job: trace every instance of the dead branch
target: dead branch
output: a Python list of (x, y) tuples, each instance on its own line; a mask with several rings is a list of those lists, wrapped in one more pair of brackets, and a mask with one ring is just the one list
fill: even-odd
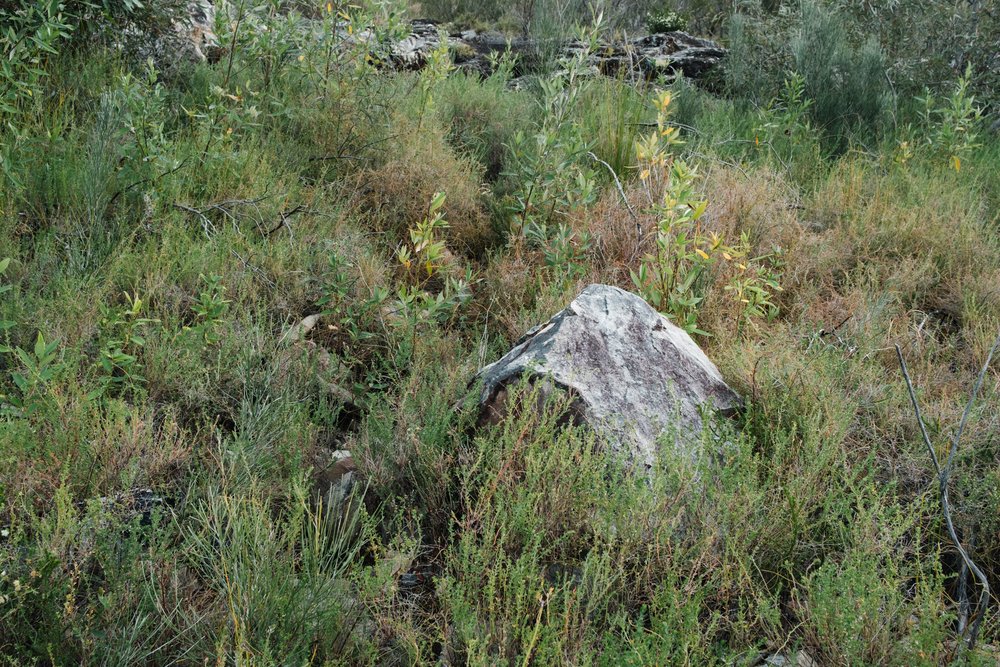
[(605, 167), (612, 176), (622, 200), (631, 216), (636, 223), (639, 224), (638, 217), (627, 198), (620, 180), (616, 172), (610, 164), (596, 156), (596, 154), (592, 152), (588, 152), (588, 156)]
[(223, 220), (229, 220), (234, 230), (239, 233), (239, 220), (234, 211), (235, 207), (244, 206), (252, 207), (256, 215), (256, 223), (259, 229), (265, 226), (264, 216), (259, 207), (260, 203), (275, 196), (266, 193), (259, 197), (251, 199), (230, 199), (208, 204), (201, 207), (196, 207), (176, 202), (172, 203), (173, 207), (196, 216), (200, 219), (204, 233), (209, 239), (217, 231), (216, 227), (208, 217), (208, 213), (213, 212), (221, 213)]
[(605, 167), (613, 177), (616, 187), (627, 210), (634, 222), (636, 227), (636, 253), (641, 246), (643, 238), (643, 232), (641, 222), (639, 218), (633, 209), (625, 193), (621, 182), (617, 174), (611, 165), (605, 161), (601, 159), (593, 152), (588, 152), (588, 156)]
[(959, 630), (969, 650), (974, 647), (990, 598), (990, 587), (986, 576), (971, 558), (959, 540), (953, 521), (948, 491), (948, 485), (956, 453), (974, 404), (989, 368), (993, 356), (1000, 345), (1000, 335), (998, 335), (991, 348), (977, 378), (966, 406), (958, 429), (951, 441), (949, 452), (944, 466), (942, 467), (933, 444), (929, 436), (906, 364), (899, 346), (895, 346), (901, 369), (924, 443), (930, 454), (938, 478), (942, 509), (949, 535), (961, 557), (963, 566), (973, 573), (978, 580), (982, 588), (974, 617), (968, 627)]
[(291, 209), (291, 210), (279, 212), (280, 221), (275, 227), (263, 233), (263, 236), (269, 237), (275, 233), (283, 227), (288, 230), (289, 238), (293, 239), (293, 232), (288, 220), (293, 216), (300, 213), (308, 211), (307, 207), (300, 204)]

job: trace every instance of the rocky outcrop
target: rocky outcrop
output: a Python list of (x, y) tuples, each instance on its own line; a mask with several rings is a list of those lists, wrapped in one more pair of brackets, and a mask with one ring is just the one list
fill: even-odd
[(216, 12), (214, 4), (211, 0), (190, 0), (188, 7), (188, 16), (175, 24), (175, 29), (187, 48), (189, 57), (195, 60), (215, 62), (221, 53), (217, 36), (214, 31)]
[(129, 48), (136, 48), (141, 59), (151, 59), (159, 71), (170, 73), (187, 64), (203, 62), (215, 62), (222, 55), (219, 41), (214, 31), (216, 18), (216, 8), (211, 0), (188, 0), (185, 6), (173, 8), (165, 14), (170, 20), (166, 25), (132, 26), (122, 36), (121, 43)]
[[(700, 77), (713, 68), (728, 53), (720, 44), (678, 31), (617, 42), (603, 41), (586, 58), (593, 72), (635, 80), (649, 80), (679, 72), (691, 78)], [(466, 31), (443, 35), (432, 21), (419, 20), (411, 22), (411, 35), (390, 47), (389, 62), (398, 69), (420, 69), (426, 64), (428, 55), (440, 46), (442, 37), (446, 40), (453, 62), (459, 69), (483, 75), (492, 73), (492, 56), (508, 51), (517, 56), (520, 62), (528, 68), (546, 53), (554, 53), (555, 57), (576, 55), (586, 46), (574, 40), (561, 45), (546, 45), (532, 39), (507, 37), (495, 32)]]
[(687, 333), (669, 321), (638, 296), (615, 287), (597, 284), (588, 286), (569, 306), (529, 333), (506, 355), (480, 372), (483, 384), (480, 400), (480, 423), (501, 421), (507, 412), (510, 386), (526, 376), (535, 382), (543, 398), (559, 388), (572, 396), (572, 418), (592, 426), (610, 446), (632, 465), (650, 467), (655, 464), (660, 446), (671, 446), (680, 455), (696, 455), (703, 441), (703, 415), (715, 410), (729, 415), (740, 406), (740, 397), (725, 383), (718, 370)]

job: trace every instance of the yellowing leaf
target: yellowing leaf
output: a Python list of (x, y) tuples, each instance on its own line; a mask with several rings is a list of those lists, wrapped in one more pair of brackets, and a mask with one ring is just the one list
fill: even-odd
[(699, 219), (704, 213), (706, 209), (708, 204), (707, 200), (700, 201), (702, 202), (697, 202), (693, 208), (693, 212), (692, 215), (695, 220)]
[(699, 248), (696, 248), (695, 251), (700, 257), (706, 260), (710, 259), (709, 258), (709, 255)]
[(961, 167), (961, 161), (958, 156), (952, 155), (952, 165), (956, 172), (959, 172)]

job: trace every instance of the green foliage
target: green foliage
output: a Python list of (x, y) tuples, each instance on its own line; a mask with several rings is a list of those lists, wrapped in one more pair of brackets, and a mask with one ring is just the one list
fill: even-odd
[(529, 229), (527, 236), (528, 240), (538, 245), (542, 250), (546, 266), (552, 269), (558, 278), (568, 281), (584, 276), (587, 270), (585, 259), (592, 246), (592, 237), (587, 231), (573, 231), (564, 223), (559, 223), (553, 231), (534, 228)]
[(817, 123), (832, 137), (844, 137), (852, 130), (859, 130), (863, 133), (877, 131), (890, 104), (890, 92), (887, 84), (885, 66), (879, 45), (873, 40), (866, 41), (858, 48), (852, 48), (845, 27), (836, 15), (821, 8), (818, 4), (808, 2), (803, 5), (802, 26), (791, 47), (797, 70), (804, 78), (807, 93), (812, 101), (811, 112)]
[(211, 641), (219, 655), (241, 663), (251, 660), (278, 661), (334, 658), (353, 648), (349, 633), (362, 612), (352, 600), (345, 580), (358, 556), (367, 521), (358, 507), (308, 507), (302, 495), (293, 498), (292, 510), (281, 519), (273, 520), (271, 502), (252, 493), (236, 496), (212, 488), (192, 511), (184, 532), (184, 556), (197, 573), (214, 587), (215, 594), (225, 601), (226, 619)]
[(967, 67), (971, 69), (970, 88), (980, 99), (991, 104), (996, 102), (996, 60), (999, 16), (991, 2), (952, 3), (947, 0), (913, 0), (909, 2), (882, 0), (863, 5), (847, 0), (835, 0), (832, 4), (838, 12), (851, 19), (849, 26), (854, 37), (876, 37), (886, 55), (892, 77), (901, 97), (915, 96), (928, 86), (941, 95)]
[[(592, 139), (591, 150), (596, 156), (607, 163), (618, 176), (623, 177), (635, 166), (635, 141), (641, 134), (644, 121), (648, 120), (649, 108), (645, 91), (622, 76), (614, 79), (602, 78), (592, 82), (584, 89), (578, 106), (583, 112), (579, 114), (584, 136)], [(597, 173), (605, 183), (613, 183), (613, 177), (602, 166)]]
[(123, 110), (123, 120), (131, 140), (127, 152), (133, 180), (149, 177), (149, 169), (153, 168), (155, 177), (178, 167), (178, 162), (171, 158), (167, 126), (168, 106), (167, 93), (152, 62), (148, 60), (142, 77), (124, 72), (116, 85), (117, 103)]
[[(8, 257), (0, 260), (0, 295), (10, 292), (12, 289), (12, 285), (2, 283), (3, 277), (7, 270), (12, 259)], [(0, 333), (5, 333), (10, 329), (14, 327), (16, 323), (12, 321), (0, 319)], [(0, 353), (11, 351), (5, 345), (0, 345)]]
[(27, 99), (37, 97), (41, 91), (41, 81), (46, 76), (45, 59), (58, 53), (60, 43), (69, 38), (72, 27), (61, 3), (48, 0), (38, 0), (19, 7), (0, 4), (0, 94), (0, 120), (6, 126), (19, 111)]
[(338, 254), (332, 253), (329, 258), (329, 271), (322, 290), (322, 295), (316, 305), (322, 309), (320, 315), (331, 323), (329, 328), (336, 333), (338, 342), (337, 350), (349, 364), (369, 362), (369, 349), (378, 345), (378, 336), (375, 332), (381, 308), (389, 296), (386, 289), (377, 289), (367, 298), (362, 299), (355, 292), (356, 281), (350, 278), (347, 271), (348, 265)]
[(19, 365), (19, 369), (9, 372), (16, 391), (10, 394), (0, 396), (2, 413), (30, 418), (52, 407), (51, 385), (67, 368), (59, 359), (58, 342), (47, 343), (39, 330), (33, 347), (29, 351), (17, 346), (8, 352)]
[[(490, 78), (380, 71), (386, 52), (356, 34), (397, 35), (405, 25), (387, 4), (247, 2), (218, 23), (228, 56), (218, 63), (161, 73), (108, 46), (160, 4), (64, 2), (62, 7), (0, 1), (4, 34), (36, 35), (42, 20), (70, 26), (45, 52), (25, 42), (0, 70), (22, 73), (0, 139), (7, 172), (1, 192), (0, 312), (0, 653), (17, 664), (738, 664), (751, 656), (802, 649), (824, 664), (946, 664), (961, 613), (945, 527), (926, 493), (927, 466), (888, 347), (904, 345), (936, 438), (960, 418), (958, 400), (998, 328), (997, 141), (981, 127), (983, 35), (966, 43), (972, 70), (959, 79), (949, 74), (953, 48), (931, 50), (926, 69), (910, 57), (913, 42), (887, 44), (888, 3), (824, 2), (820, 18), (766, 4), (740, 17), (747, 32), (728, 58), (735, 100), (678, 79), (650, 109), (648, 86), (591, 77), (584, 57), (510, 90), (512, 59)], [(653, 468), (636, 470), (586, 426), (572, 426), (571, 396), (541, 403), (531, 387), (508, 386), (505, 417), (480, 426), (475, 372), (568, 302), (583, 280), (628, 286), (634, 273), (644, 294), (692, 331), (712, 331), (699, 342), (745, 401), (740, 416), (707, 424), (691, 451), (680, 451), (669, 424)], [(952, 499), (965, 546), (993, 579), (1000, 569), (994, 369), (958, 456)], [(865, 109), (822, 101), (817, 80), (868, 95), (866, 77), (814, 62), (831, 33), (838, 68), (864, 64), (867, 15), (901, 98), (929, 83), (929, 113), (902, 104), (871, 142)], [(479, 4), (512, 31), (562, 36), (585, 12), (578, 2)], [(634, 31), (652, 2), (607, 8), (607, 26)], [(339, 457), (350, 450), (355, 491), (330, 506)], [(997, 625), (988, 620), (969, 664), (993, 664)], [(725, 2), (690, 0), (676, 4), (699, 27)], [(937, 0), (898, 4), (892, 21), (927, 18)], [(971, 18), (964, 5), (938, 25), (945, 34)], [(313, 323), (307, 335), (282, 335), (305, 319)]]
[(222, 283), (222, 276), (215, 274), (207, 276), (199, 275), (199, 279), (204, 283), (204, 288), (199, 294), (197, 301), (191, 306), (191, 310), (195, 317), (195, 324), (189, 329), (201, 336), (206, 345), (212, 345), (218, 343), (221, 338), (219, 331), (224, 322), (223, 317), (227, 312), (230, 301), (224, 298), (226, 288)]
[[(817, 659), (844, 664), (882, 664), (903, 663), (933, 665), (948, 661), (943, 623), (952, 620), (948, 614), (942, 616), (939, 604), (944, 582), (939, 572), (918, 573), (912, 596), (906, 594), (905, 575), (898, 569), (904, 564), (891, 557), (880, 563), (863, 550), (852, 551), (842, 563), (827, 562), (808, 575), (803, 583), (801, 598), (795, 600), (796, 605), (808, 619), (805, 631), (818, 650)], [(912, 645), (900, 644), (899, 635), (911, 633)]]
[(942, 104), (937, 104), (931, 92), (927, 90), (922, 100), (924, 106), (922, 119), (925, 127), (928, 131), (926, 141), (931, 153), (938, 157), (944, 157), (956, 171), (960, 171), (962, 161), (975, 149), (979, 147), (977, 141), (981, 112), (969, 90), (971, 67), (957, 80), (954, 90)]
[(761, 110), (759, 123), (754, 129), (754, 148), (774, 161), (783, 168), (788, 170), (800, 180), (808, 180), (820, 158), (822, 134), (815, 127), (810, 115), (814, 101), (807, 96), (805, 79), (793, 71), (784, 84), (780, 95), (771, 100), (765, 108)]
[(142, 334), (145, 327), (150, 324), (158, 323), (158, 320), (142, 317), (144, 303), (141, 298), (125, 293), (126, 306), (116, 309), (101, 306), (103, 312), (100, 324), (102, 341), (97, 365), (101, 373), (99, 393), (119, 392), (141, 386), (146, 380), (139, 374), (137, 353), (145, 346), (145, 340)]
[(433, 197), (428, 206), (428, 215), (410, 231), (411, 246), (401, 246), (397, 251), (397, 259), (404, 268), (408, 270), (412, 268), (414, 263), (424, 269), (425, 275), (422, 280), (430, 279), (442, 266), (446, 251), (445, 242), (438, 237), (438, 233), (447, 228), (448, 224), (441, 209), (446, 199), (446, 193), (440, 192)]
[(525, 96), (508, 94), (506, 87), (511, 74), (509, 68), (513, 64), (509, 58), (504, 61), (508, 67), (502, 66), (484, 81), (459, 73), (453, 73), (440, 86), (438, 109), (444, 127), (448, 128), (448, 141), (463, 153), (472, 157), (484, 167), (486, 181), (495, 182), (506, 169), (509, 158), (507, 146), (511, 145), (517, 133), (527, 131), (533, 120), (534, 107)]
[(648, 31), (653, 34), (687, 30), (688, 26), (688, 20), (683, 16), (672, 9), (668, 8), (664, 8), (646, 15), (646, 26)]
[(425, 114), (433, 110), (434, 100), (433, 91), (440, 82), (445, 79), (453, 67), (450, 53), (448, 49), (448, 38), (442, 31), (439, 35), (438, 46), (427, 55), (427, 61), (420, 74), (419, 81), (420, 94), (419, 99), (420, 107), (417, 128), (419, 132), (423, 123)]
[(727, 66), (727, 78), (730, 89), (739, 96), (761, 103), (779, 94), (789, 70), (802, 77), (811, 118), (823, 133), (829, 147), (838, 151), (845, 150), (852, 136), (865, 140), (878, 137), (895, 102), (881, 45), (872, 37), (863, 39), (852, 33), (850, 20), (834, 9), (816, 2), (804, 2), (798, 15), (783, 13), (776, 16), (748, 16), (737, 14), (730, 20), (730, 41), (734, 56)]
[[(778, 315), (780, 310), (776, 300), (777, 293), (783, 291), (780, 285), (781, 273), (781, 248), (776, 248), (772, 254), (751, 258), (737, 264), (738, 272), (727, 283), (724, 288), (732, 297), (740, 308), (737, 323), (737, 334), (760, 320), (773, 321)], [(740, 245), (743, 249), (749, 246), (748, 239), (744, 236)]]
[(696, 172), (684, 162), (671, 155), (670, 151), (682, 144), (677, 129), (668, 121), (673, 95), (665, 90), (654, 101), (657, 112), (657, 130), (637, 142), (636, 151), (639, 159), (640, 177), (656, 226), (653, 236), (654, 249), (643, 257), (637, 269), (630, 271), (632, 283), (649, 303), (675, 321), (689, 334), (710, 335), (698, 327), (698, 313), (712, 282), (712, 268), (721, 261), (734, 263), (738, 269), (725, 287), (738, 304), (737, 333), (756, 318), (774, 319), (778, 309), (771, 297), (780, 289), (778, 268), (764, 263), (769, 257), (747, 258), (749, 243), (745, 233), (738, 246), (727, 245), (721, 234), (703, 232), (700, 221), (708, 206), (708, 201), (700, 198), (695, 188)]
[(455, 316), (458, 310), (470, 298), (469, 285), (473, 276), (467, 271), (464, 277), (444, 276), (442, 288), (436, 292), (428, 288), (431, 282), (442, 282), (439, 275), (449, 254), (445, 242), (438, 234), (449, 227), (441, 209), (446, 200), (446, 193), (438, 192), (430, 201), (425, 218), (410, 230), (410, 245), (401, 245), (396, 252), (397, 260), (406, 271), (417, 275), (414, 283), (401, 285), (397, 291), (398, 307), (413, 328), (422, 322), (447, 322)]
[(731, 249), (721, 246), (721, 239), (711, 239), (700, 234), (697, 225), (709, 202), (698, 199), (693, 187), (694, 175), (684, 162), (676, 161), (671, 165), (668, 186), (664, 194), (663, 204), (656, 207), (659, 218), (655, 240), (655, 253), (645, 256), (637, 271), (632, 274), (633, 283), (653, 306), (673, 319), (688, 333), (708, 334), (697, 327), (697, 309), (704, 298), (704, 284), (699, 281), (712, 264), (714, 252), (730, 254)]
[(585, 34), (587, 47), (564, 63), (564, 69), (539, 81), (542, 122), (535, 135), (518, 132), (511, 146), (511, 169), (508, 176), (512, 184), (512, 200), (509, 205), (511, 241), (531, 239), (544, 245), (559, 228), (557, 220), (575, 208), (592, 203), (596, 196), (596, 174), (587, 155), (592, 144), (584, 134), (580, 123), (572, 114), (587, 85), (584, 74), (587, 56), (596, 46), (597, 28)]
[(733, 97), (764, 106), (780, 89), (785, 73), (794, 67), (787, 45), (791, 20), (783, 15), (772, 16), (765, 14), (734, 12), (728, 20), (727, 38), (730, 55), (724, 63), (727, 90)]

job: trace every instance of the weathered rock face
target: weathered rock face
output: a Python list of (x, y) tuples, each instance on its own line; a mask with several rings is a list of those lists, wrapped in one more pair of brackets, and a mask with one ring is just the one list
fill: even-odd
[(202, 61), (214, 61), (218, 59), (220, 52), (218, 38), (214, 32), (216, 12), (214, 4), (211, 0), (190, 0), (188, 7), (188, 20), (179, 22), (176, 29), (189, 46), (190, 52), (194, 59)]
[(574, 417), (590, 425), (632, 465), (651, 467), (657, 459), (658, 448), (666, 444), (680, 454), (696, 454), (703, 428), (702, 411), (711, 407), (728, 415), (741, 404), (738, 395), (723, 381), (720, 372), (688, 334), (650, 307), (641, 297), (615, 287), (597, 284), (588, 286), (568, 307), (528, 333), (508, 354), (482, 370), (481, 422), (497, 421), (506, 410), (507, 386), (526, 376), (541, 380), (539, 393), (550, 394), (554, 386), (569, 392), (574, 401)]
[(153, 32), (148, 32), (144, 29), (134, 28), (125, 36), (125, 42), (137, 42), (139, 46), (138, 52), (142, 58), (151, 58), (159, 71), (169, 72), (185, 63), (215, 62), (221, 54), (218, 38), (214, 32), (216, 16), (216, 8), (211, 0), (188, 0), (173, 17), (169, 25)]
[[(648, 80), (678, 72), (693, 78), (701, 76), (717, 64), (728, 52), (718, 44), (680, 31), (662, 34), (656, 34), (622, 42), (603, 42), (587, 57), (587, 65), (596, 73), (636, 80)], [(492, 72), (491, 56), (508, 50), (523, 62), (536, 62), (543, 50), (536, 40), (521, 38), (509, 39), (501, 34), (492, 32), (478, 33), (472, 30), (447, 35), (448, 47), (455, 65), (462, 70), (487, 75)], [(427, 56), (442, 44), (438, 26), (429, 21), (419, 20), (411, 22), (411, 35), (391, 46), (389, 59), (394, 67), (402, 69), (421, 69), (427, 61)], [(572, 41), (555, 48), (557, 56), (573, 56), (585, 47), (581, 42)]]

